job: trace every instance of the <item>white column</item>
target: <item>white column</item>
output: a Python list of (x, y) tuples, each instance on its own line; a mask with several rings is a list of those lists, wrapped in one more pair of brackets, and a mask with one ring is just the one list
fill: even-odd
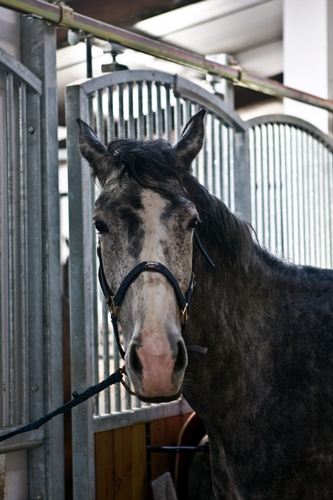
[(20, 14), (11, 10), (0, 7), (0, 47), (10, 54), (13, 57), (20, 60)]
[[(284, 0), (283, 40), (284, 60), (284, 84), (302, 91), (324, 98), (329, 98), (329, 61), (333, 54), (333, 50), (329, 43), (329, 33), (332, 29), (329, 17), (333, 0)], [(284, 112), (304, 119), (324, 131), (328, 133), (329, 121), (329, 114), (325, 111), (315, 107), (287, 99), (284, 99)]]

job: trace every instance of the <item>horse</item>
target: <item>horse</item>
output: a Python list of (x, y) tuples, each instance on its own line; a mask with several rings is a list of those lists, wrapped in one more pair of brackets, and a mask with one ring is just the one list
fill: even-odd
[(79, 119), (79, 147), (101, 189), (95, 204), (93, 219), (99, 238), (102, 279), (115, 323), (121, 324), (126, 346), (123, 352), (127, 372), (136, 394), (142, 401), (155, 402), (175, 400), (182, 394), (204, 422), (209, 439), (213, 486), (216, 499), (249, 500), (320, 500), (333, 498), (333, 270), (294, 265), (274, 255), (259, 244), (249, 223), (234, 215), (221, 200), (211, 195), (193, 175), (191, 164), (203, 146), (205, 110), (201, 110), (188, 121), (178, 141), (173, 145), (162, 139), (150, 140), (114, 139), (105, 147), (89, 126)]

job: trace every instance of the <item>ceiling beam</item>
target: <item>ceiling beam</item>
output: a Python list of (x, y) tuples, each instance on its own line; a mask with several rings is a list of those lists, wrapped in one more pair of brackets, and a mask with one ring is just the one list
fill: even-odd
[[(69, 7), (73, 8), (75, 12), (104, 22), (118, 27), (127, 29), (136, 23), (145, 19), (176, 9), (191, 4), (196, 3), (200, 0), (114, 0), (113, 2), (102, 0), (67, 0), (66, 3)], [(63, 29), (59, 29), (57, 35), (57, 42), (58, 48), (68, 45), (67, 38), (67, 30)]]

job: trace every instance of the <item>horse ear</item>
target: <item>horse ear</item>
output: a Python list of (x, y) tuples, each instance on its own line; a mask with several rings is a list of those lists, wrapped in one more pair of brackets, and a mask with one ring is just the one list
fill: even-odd
[(194, 159), (200, 151), (202, 147), (204, 138), (204, 118), (206, 114), (206, 109), (202, 109), (197, 113), (189, 120), (184, 129), (178, 142), (175, 144), (174, 149), (177, 155), (180, 159), (185, 165), (187, 170), (191, 170), (191, 164)]
[(79, 137), (79, 146), (82, 156), (86, 159), (90, 166), (92, 175), (95, 181), (96, 177), (102, 187), (103, 187), (111, 172), (112, 165), (111, 160), (111, 155), (107, 149), (100, 141), (90, 126), (78, 117), (77, 122), (80, 128)]

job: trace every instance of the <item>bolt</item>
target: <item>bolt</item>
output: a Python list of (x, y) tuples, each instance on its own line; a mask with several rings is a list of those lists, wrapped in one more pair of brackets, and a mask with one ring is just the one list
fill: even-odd
[(39, 390), (39, 386), (36, 384), (34, 385), (33, 385), (31, 389), (33, 392), (37, 392)]
[(31, 125), (28, 129), (29, 134), (31, 134), (31, 135), (35, 133), (35, 128), (32, 126)]

